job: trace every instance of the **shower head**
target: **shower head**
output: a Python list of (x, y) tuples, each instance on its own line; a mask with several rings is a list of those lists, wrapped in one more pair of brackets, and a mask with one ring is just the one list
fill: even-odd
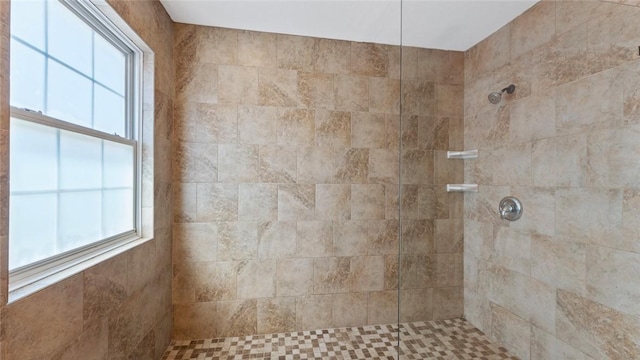
[(515, 85), (512, 84), (507, 87), (503, 89), (499, 92), (493, 92), (489, 94), (488, 98), (491, 104), (496, 104), (500, 103), (502, 97), (502, 93), (506, 92), (508, 94), (512, 94), (515, 90)]

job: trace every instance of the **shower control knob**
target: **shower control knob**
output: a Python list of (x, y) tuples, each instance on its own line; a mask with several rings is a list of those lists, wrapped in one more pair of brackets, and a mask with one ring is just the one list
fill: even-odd
[(498, 208), (501, 219), (510, 221), (514, 221), (518, 220), (522, 216), (523, 208), (520, 200), (511, 196), (503, 198), (500, 202)]

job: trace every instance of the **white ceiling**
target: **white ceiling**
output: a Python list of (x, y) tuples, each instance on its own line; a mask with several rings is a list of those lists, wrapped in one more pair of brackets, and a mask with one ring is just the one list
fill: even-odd
[(160, 0), (175, 22), (286, 34), (300, 35), (326, 38), (440, 49), (465, 51), (491, 34), (535, 4), (538, 0), (496, 0), (492, 1), (478, 0), (376, 0)]

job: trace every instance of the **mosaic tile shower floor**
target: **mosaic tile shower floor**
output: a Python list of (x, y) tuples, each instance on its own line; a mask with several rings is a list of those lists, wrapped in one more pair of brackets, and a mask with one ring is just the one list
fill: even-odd
[(492, 344), (484, 334), (463, 319), (407, 323), (400, 324), (401, 340), (398, 357), (397, 325), (381, 325), (297, 332), (187, 341), (174, 341), (164, 355), (162, 360), (213, 359), (284, 359), (401, 359), (405, 360), (422, 359), (441, 359), (445, 360), (474, 359), (496, 360), (501, 359), (518, 359), (507, 353), (505, 349)]

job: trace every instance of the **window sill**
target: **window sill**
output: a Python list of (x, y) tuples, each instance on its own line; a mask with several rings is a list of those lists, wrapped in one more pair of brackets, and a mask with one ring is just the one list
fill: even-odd
[(10, 304), (64, 280), (70, 277), (80, 273), (107, 260), (132, 249), (153, 239), (154, 238), (137, 238), (124, 241), (111, 247), (105, 248), (100, 251), (89, 254), (84, 258), (67, 266), (63, 265), (37, 274), (30, 278), (22, 280), (21, 284), (15, 285), (10, 284), (9, 288), (8, 303)]

